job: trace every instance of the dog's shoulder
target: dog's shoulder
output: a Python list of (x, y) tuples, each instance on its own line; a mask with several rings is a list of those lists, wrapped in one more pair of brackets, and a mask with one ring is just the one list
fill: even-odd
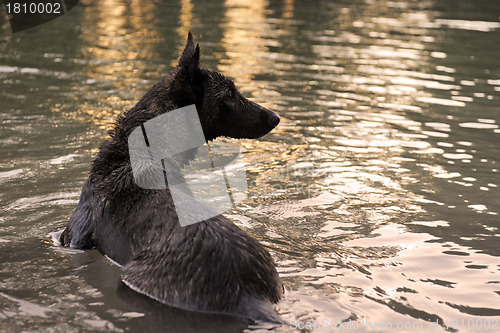
[(73, 248), (84, 249), (89, 249), (96, 248), (109, 257), (120, 264), (124, 264), (132, 260), (132, 252), (128, 240), (121, 236), (112, 221), (111, 215), (103, 197), (95, 187), (93, 178), (89, 177), (82, 190), (79, 202), (75, 210), (72, 215), (66, 228), (60, 236), (60, 241), (62, 245), (68, 245)]

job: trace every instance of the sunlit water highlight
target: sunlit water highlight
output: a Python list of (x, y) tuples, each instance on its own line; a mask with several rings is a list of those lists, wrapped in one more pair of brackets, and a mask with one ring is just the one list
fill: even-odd
[[(55, 247), (47, 234), (63, 227), (75, 206), (91, 161), (116, 116), (132, 105), (173, 66), (190, 28), (201, 46), (203, 63), (232, 77), (242, 93), (283, 116), (279, 128), (258, 141), (239, 140), (247, 166), (249, 198), (226, 215), (256, 237), (271, 250), (287, 290), (285, 299), (278, 305), (283, 318), (295, 324), (358, 322), (357, 332), (374, 331), (375, 325), (393, 325), (392, 330), (412, 332), (434, 331), (476, 332), (500, 326), (500, 165), (500, 69), (499, 65), (500, 43), (499, 3), (492, 1), (373, 1), (309, 2), (226, 1), (161, 3), (111, 0), (96, 3), (84, 0), (67, 15), (38, 28), (11, 35), (5, 15), (0, 16), (0, 102), (2, 158), (0, 162), (1, 209), (0, 220), (0, 331), (123, 331), (150, 330), (235, 332), (245, 330), (287, 332), (292, 328), (261, 325), (247, 327), (231, 321), (159, 309), (117, 287), (119, 271), (98, 253)], [(378, 331), (392, 331), (386, 326)]]

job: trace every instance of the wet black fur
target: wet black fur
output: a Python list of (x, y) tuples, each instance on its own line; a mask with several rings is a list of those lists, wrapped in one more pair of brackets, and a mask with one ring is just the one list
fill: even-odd
[(221, 135), (236, 138), (257, 138), (269, 132), (279, 123), (279, 117), (274, 113), (244, 98), (236, 89), (232, 81), (220, 74), (206, 69), (199, 64), (199, 46), (195, 46), (190, 33), (178, 66), (161, 81), (151, 88), (137, 104), (118, 119), (109, 139), (100, 147), (100, 151), (93, 163), (89, 178), (83, 188), (78, 205), (60, 239), (63, 245), (86, 249), (94, 248), (123, 265), (122, 281), (133, 289), (169, 305), (191, 310), (230, 313), (258, 320), (277, 321), (277, 317), (270, 305), (277, 302), (282, 296), (282, 287), (271, 256), (258, 242), (222, 215), (185, 227), (180, 227), (169, 190), (149, 190), (140, 188), (134, 183), (128, 149), (127, 139), (132, 130), (146, 121), (166, 112), (195, 103), (207, 142)]

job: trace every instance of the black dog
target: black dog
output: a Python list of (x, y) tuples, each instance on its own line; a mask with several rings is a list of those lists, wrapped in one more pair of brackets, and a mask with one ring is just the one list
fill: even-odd
[(195, 103), (206, 141), (222, 136), (237, 138), (257, 138), (271, 131), (279, 122), (279, 116), (243, 97), (236, 89), (232, 82), (219, 73), (207, 70), (199, 64), (199, 45), (195, 46), (190, 32), (186, 46), (181, 55), (178, 66), (161, 81), (151, 88), (133, 108), (118, 118), (115, 128), (110, 133), (111, 137), (100, 147), (100, 151), (93, 163), (89, 178), (83, 188), (79, 203), (60, 238), (61, 244), (79, 248), (96, 248), (123, 266), (122, 281), (131, 288), (165, 304), (190, 310), (233, 314), (257, 320), (280, 321), (271, 306), (280, 300), (283, 290), (272, 257), (258, 242), (222, 215), (184, 227), (180, 225), (169, 190), (148, 190), (135, 185), (131, 167), (127, 138), (136, 127), (162, 114)]

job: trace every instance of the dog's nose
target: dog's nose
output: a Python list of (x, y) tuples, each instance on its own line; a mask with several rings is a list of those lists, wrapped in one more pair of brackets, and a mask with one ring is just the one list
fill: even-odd
[(279, 114), (278, 116), (277, 114), (273, 112), (270, 116), (270, 121), (269, 119), (271, 126), (272, 124), (273, 128), (277, 126), (279, 124), (280, 120)]

